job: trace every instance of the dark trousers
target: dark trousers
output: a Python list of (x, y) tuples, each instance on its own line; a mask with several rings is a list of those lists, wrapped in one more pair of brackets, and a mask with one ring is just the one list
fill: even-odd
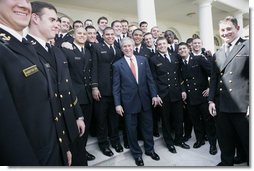
[[(161, 100), (163, 100), (163, 101), (161, 117), (162, 121), (162, 129), (164, 140), (167, 146), (173, 145), (174, 143), (174, 142), (178, 144), (183, 142), (183, 106), (182, 101), (172, 102), (171, 103), (170, 98), (171, 97), (167, 96)], [(171, 133), (172, 135), (171, 127), (172, 129), (171, 122), (173, 125), (174, 130), (175, 128), (175, 139), (173, 140)]]
[(201, 103), (203, 104), (193, 105), (188, 105), (188, 110), (191, 117), (192, 122), (194, 127), (194, 131), (197, 141), (204, 141), (205, 137), (205, 132), (207, 135), (210, 145), (216, 145), (216, 130), (214, 118), (209, 114), (208, 105), (208, 103)]
[(96, 123), (97, 129), (96, 134), (97, 132), (97, 137), (99, 145), (100, 148), (104, 148), (109, 147), (108, 136), (109, 136), (112, 147), (113, 146), (119, 143), (120, 143), (119, 133), (119, 115), (115, 112), (115, 108), (114, 104), (113, 97), (107, 97), (103, 96), (98, 103), (98, 101), (96, 101), (94, 102), (95, 112)]
[(84, 141), (86, 147), (88, 137), (90, 130), (92, 115), (92, 104), (81, 104), (80, 106), (82, 110), (84, 118), (85, 126), (85, 132), (83, 136), (82, 137)]
[(249, 121), (247, 118), (246, 113), (227, 113), (221, 112), (217, 114), (216, 121), (216, 126), (218, 141), (221, 152), (221, 160), (224, 165), (228, 166), (232, 166), (234, 160), (236, 143), (237, 143), (235, 138), (237, 137), (240, 139), (238, 139), (243, 148), (246, 155), (247, 161), (249, 161)]
[(152, 109), (153, 117), (153, 133), (159, 133), (159, 125), (158, 124), (160, 120), (160, 116), (161, 110), (160, 106), (158, 106)]
[(85, 151), (85, 147), (84, 138), (81, 138), (85, 136), (84, 135), (81, 137), (77, 137), (77, 138), (70, 146), (71, 151), (72, 155), (72, 166), (86, 166), (88, 165)]
[(134, 159), (142, 156), (142, 151), (138, 143), (137, 132), (137, 126), (140, 125), (140, 128), (144, 142), (145, 153), (146, 152), (152, 152), (154, 149), (153, 133), (153, 129), (152, 124), (153, 124), (152, 117), (152, 112), (150, 111), (146, 111), (144, 112), (131, 114), (129, 113), (125, 113), (124, 116), (125, 114), (124, 120), (125, 118), (125, 124), (127, 132), (128, 142), (129, 142), (130, 150)]
[(184, 137), (189, 138), (191, 137), (192, 129), (193, 125), (191, 120), (190, 115), (188, 111), (187, 105), (184, 104), (183, 107), (183, 114), (184, 130)]

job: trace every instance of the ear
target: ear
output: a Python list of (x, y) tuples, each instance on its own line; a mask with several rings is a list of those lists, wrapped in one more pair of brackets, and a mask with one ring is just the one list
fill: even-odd
[(240, 26), (238, 25), (237, 24), (236, 28), (239, 32), (240, 29)]
[(33, 13), (32, 12), (31, 18), (31, 22), (36, 23), (34, 24), (38, 24), (38, 23), (40, 19), (40, 18), (37, 14)]

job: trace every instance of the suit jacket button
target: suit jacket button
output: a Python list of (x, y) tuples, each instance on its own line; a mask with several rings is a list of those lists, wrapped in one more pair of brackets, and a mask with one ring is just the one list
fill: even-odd
[(69, 90), (68, 94), (71, 95), (71, 92)]
[(220, 80), (220, 83), (222, 83), (222, 80)]
[(232, 73), (234, 72), (229, 72), (230, 75), (234, 74)]
[(229, 80), (229, 83), (232, 83), (232, 80)]
[(59, 138), (59, 142), (62, 143), (62, 138)]
[(60, 94), (60, 98), (63, 98), (63, 96), (64, 95)]
[(65, 111), (65, 108), (62, 108), (63, 111)]
[(57, 123), (58, 121), (58, 117), (55, 117), (54, 121), (55, 120)]
[(66, 82), (68, 82), (68, 79), (66, 79)]
[(222, 91), (222, 88), (218, 89), (221, 91)]
[(55, 97), (57, 97), (57, 94), (55, 92)]
[(74, 105), (70, 104), (70, 108), (71, 107)]
[(229, 89), (229, 92), (232, 92), (232, 89)]

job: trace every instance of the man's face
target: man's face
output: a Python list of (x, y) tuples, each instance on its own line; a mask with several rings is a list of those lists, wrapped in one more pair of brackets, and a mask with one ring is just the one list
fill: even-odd
[(30, 20), (31, 14), (31, 5), (29, 0), (0, 0), (0, 23), (9, 27), (13, 29), (18, 32), (22, 32), (24, 28), (28, 26)]
[(88, 28), (87, 31), (87, 38), (88, 42), (95, 43), (96, 41), (96, 29), (90, 28)]
[(77, 44), (84, 45), (87, 39), (87, 33), (85, 29), (86, 28), (81, 27), (79, 28), (78, 28), (74, 31), (73, 38), (74, 36), (74, 40)]
[(167, 53), (168, 44), (166, 39), (161, 40), (157, 41), (157, 48), (159, 52), (164, 54)]
[(201, 39), (194, 39), (192, 42), (192, 49), (197, 52), (201, 50), (202, 46), (202, 42)]
[(166, 31), (164, 35), (164, 36), (167, 40), (169, 44), (172, 44), (174, 40), (175, 37), (174, 36), (173, 32), (169, 31)]
[(115, 39), (115, 34), (113, 29), (109, 29), (104, 32), (103, 37), (104, 39), (107, 44), (112, 45), (114, 43)]
[(234, 24), (230, 21), (225, 21), (227, 22), (220, 23), (219, 28), (220, 36), (224, 42), (229, 43), (230, 43), (238, 36), (237, 34), (239, 30), (239, 26), (232, 25)]
[(160, 31), (158, 27), (154, 27), (151, 31), (152, 35), (154, 39), (157, 39), (159, 36)]
[(125, 34), (128, 32), (128, 23), (126, 22), (121, 22), (122, 28), (122, 33)]
[(101, 31), (103, 31), (108, 25), (108, 21), (103, 19), (101, 21), (100, 19), (98, 26)]
[(56, 33), (57, 33), (57, 27), (58, 29), (57, 20), (57, 15), (55, 11), (51, 9), (45, 8), (43, 8), (40, 16), (34, 13), (33, 12), (32, 17), (31, 19), (35, 22), (36, 22), (38, 29), (42, 37), (40, 38), (44, 38), (47, 41), (54, 38)]
[(116, 36), (120, 36), (122, 33), (122, 26), (121, 22), (115, 22), (113, 26), (113, 28), (115, 32)]
[(84, 26), (83, 25), (82, 23), (75, 23), (74, 25), (74, 29), (76, 29)]
[(147, 34), (144, 38), (145, 43), (147, 46), (148, 47), (153, 47), (154, 43), (154, 40), (152, 35), (151, 34)]
[(140, 27), (140, 28), (143, 32), (144, 33), (148, 32), (147, 31), (148, 24), (142, 24)]
[(128, 29), (128, 36), (132, 38), (132, 34), (134, 30), (138, 28), (137, 26), (130, 26)]
[(62, 17), (61, 20), (61, 32), (63, 33), (67, 33), (69, 31), (70, 25), (70, 20), (68, 18), (64, 17)]
[(180, 45), (178, 48), (178, 54), (182, 57), (180, 58), (186, 59), (189, 55), (190, 51), (188, 47), (185, 45)]
[(133, 53), (134, 47), (133, 42), (129, 41), (124, 41), (126, 42), (123, 42), (122, 46), (121, 44), (121, 49), (125, 56), (130, 57), (134, 56), (133, 55)]
[(142, 31), (138, 30), (136, 30), (133, 34), (133, 39), (135, 43), (136, 46), (141, 44), (142, 43), (143, 35)]

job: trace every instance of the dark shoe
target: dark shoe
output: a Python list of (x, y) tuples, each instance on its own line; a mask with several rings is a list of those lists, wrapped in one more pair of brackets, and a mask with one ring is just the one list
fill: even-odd
[(175, 147), (172, 145), (171, 145), (167, 147), (170, 152), (173, 153), (177, 153)]
[(199, 148), (206, 143), (204, 142), (206, 141), (196, 141), (193, 146), (193, 148)]
[(217, 154), (217, 149), (216, 145), (210, 145), (210, 149), (209, 152), (212, 156), (213, 155)]
[(128, 144), (124, 144), (124, 148), (129, 149), (130, 148)]
[(179, 144), (178, 143), (176, 144), (175, 145), (180, 147), (184, 149), (190, 149), (190, 146), (183, 142)]
[(95, 159), (95, 156), (87, 152), (86, 151), (86, 156), (88, 161), (91, 161)]
[(113, 146), (112, 146), (116, 151), (116, 152), (120, 153), (118, 152), (123, 152), (123, 146), (122, 148), (121, 144), (117, 144)]
[(239, 164), (247, 162), (247, 160), (243, 159), (240, 157), (236, 156), (235, 158), (234, 156), (234, 164)]
[(101, 149), (102, 153), (107, 156), (112, 156), (115, 154), (109, 149), (111, 148), (108, 147)]
[(158, 153), (157, 155), (154, 151), (149, 153), (145, 152), (146, 155), (150, 156), (153, 160), (158, 160), (156, 161), (160, 160), (160, 157), (158, 155)]
[(216, 165), (217, 166), (226, 166), (221, 162)]
[(137, 166), (144, 166), (144, 163), (142, 158), (140, 157), (139, 157), (135, 159), (135, 162)]
[(192, 136), (184, 136), (183, 138), (183, 142), (184, 142), (188, 141), (191, 137)]
[(160, 134), (158, 132), (154, 132), (153, 135), (155, 137), (160, 137)]

